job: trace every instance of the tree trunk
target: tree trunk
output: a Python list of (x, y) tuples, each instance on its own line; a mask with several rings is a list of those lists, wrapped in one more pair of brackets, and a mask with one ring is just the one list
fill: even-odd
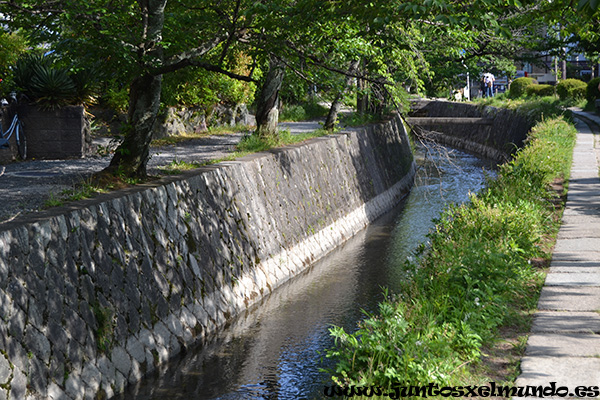
[(138, 78), (131, 84), (127, 127), (125, 133), (125, 139), (116, 150), (107, 172), (115, 173), (130, 177), (146, 178), (146, 167), (149, 157), (149, 149), (152, 138), (152, 128), (159, 112), (162, 79), (162, 75), (155, 76), (147, 75)]
[(125, 138), (116, 150), (110, 165), (102, 172), (122, 175), (126, 177), (135, 177), (142, 178), (146, 177), (146, 167), (149, 157), (149, 149), (152, 138), (152, 128), (157, 116), (160, 104), (162, 80), (162, 74), (158, 73), (153, 74), (148, 72), (155, 66), (163, 64), (163, 51), (161, 44), (167, 0), (145, 0), (137, 2), (143, 15), (143, 27), (141, 41), (137, 49), (140, 71), (145, 71), (135, 78), (130, 86), (128, 117), (127, 125), (124, 130)]
[(356, 60), (351, 62), (348, 71), (348, 75), (346, 76), (345, 87), (343, 91), (337, 95), (331, 106), (327, 117), (324, 126), (325, 129), (329, 130), (333, 130), (337, 121), (337, 117), (340, 110), (342, 106), (342, 100), (344, 95), (350, 87), (353, 81), (354, 77), (352, 76), (356, 71), (360, 61)]
[(270, 137), (277, 137), (278, 133), (277, 129), (279, 109), (278, 111), (279, 94), (282, 84), (285, 70), (283, 64), (272, 57), (269, 64), (269, 69), (263, 86), (260, 93), (257, 104), (256, 118), (257, 126), (256, 132), (259, 137), (267, 138)]
[(359, 78), (357, 82), (357, 110), (358, 114), (363, 115), (367, 114), (368, 102), (368, 96), (366, 92), (367, 88), (367, 82)]

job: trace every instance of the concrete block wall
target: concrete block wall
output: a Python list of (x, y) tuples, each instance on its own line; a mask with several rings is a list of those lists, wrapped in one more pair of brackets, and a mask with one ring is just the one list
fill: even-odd
[(493, 122), (489, 125), (452, 124), (428, 125), (424, 127), (417, 127), (417, 131), (425, 137), (439, 143), (474, 153), (486, 158), (500, 162), (507, 161), (515, 151), (522, 146), (532, 126), (531, 120), (513, 110), (479, 106), (474, 104), (455, 102), (422, 100), (413, 102), (411, 115), (422, 117), (459, 117), (490, 118)]
[(240, 313), (394, 206), (411, 186), (415, 169), (407, 136), (399, 116), (388, 121), (359, 131), (311, 140), (306, 143), (255, 155), (112, 193), (0, 224), (0, 399), (75, 399), (111, 397), (186, 347), (197, 343)]
[(28, 105), (23, 105), (18, 107), (19, 118), (22, 122), (27, 142), (27, 158), (56, 159), (81, 158), (86, 154), (86, 148), (84, 110), (84, 106), (68, 106), (55, 110), (42, 110), (37, 107)]

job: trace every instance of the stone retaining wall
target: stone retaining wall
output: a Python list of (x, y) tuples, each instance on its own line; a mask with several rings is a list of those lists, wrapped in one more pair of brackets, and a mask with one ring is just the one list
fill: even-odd
[(434, 101), (422, 100), (413, 102), (411, 115), (421, 117), (462, 117), (489, 118), (493, 120), (490, 125), (452, 124), (428, 125), (424, 127), (416, 126), (416, 134), (433, 141), (456, 148), (461, 149), (498, 162), (504, 162), (521, 146), (533, 124), (527, 118), (512, 110), (478, 106), (473, 104), (444, 101)]
[(395, 205), (411, 186), (415, 168), (406, 133), (399, 116), (390, 121), (358, 131), (313, 140), (309, 142), (195, 170), (184, 175), (99, 196), (0, 225), (0, 399), (74, 399), (110, 397), (186, 347), (197, 343), (365, 226), (375, 218)]

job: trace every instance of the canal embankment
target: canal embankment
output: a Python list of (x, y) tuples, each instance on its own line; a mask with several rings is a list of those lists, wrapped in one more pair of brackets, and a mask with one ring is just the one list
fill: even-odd
[(0, 327), (0, 398), (79, 398), (114, 395), (183, 350), (209, 336), (395, 205), (409, 191), (415, 170), (409, 140), (403, 123), (399, 117), (368, 127), (211, 166), (37, 213), (20, 217), (0, 225), (0, 298), (3, 323)]
[(114, 395), (190, 345), (215, 332), (220, 327), (394, 206), (410, 189), (415, 168), (407, 135), (399, 116), (385, 122), (361, 129), (206, 167), (182, 175), (118, 191), (16, 219), (0, 226), (0, 299), (1, 303), (0, 346), (0, 395), (12, 398), (78, 398)]

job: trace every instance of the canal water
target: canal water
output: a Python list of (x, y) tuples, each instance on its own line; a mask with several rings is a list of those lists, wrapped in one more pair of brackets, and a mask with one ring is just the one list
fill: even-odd
[(132, 387), (119, 398), (128, 400), (189, 399), (197, 400), (212, 399), (234, 400), (247, 399), (309, 400), (323, 398), (323, 387), (329, 383), (329, 374), (322, 370), (334, 367), (325, 356), (325, 350), (332, 347), (333, 342), (328, 329), (333, 325), (342, 326), (351, 332), (365, 315), (360, 310), (376, 311), (378, 302), (383, 299), (382, 287), (388, 288), (391, 293), (397, 291), (403, 278), (400, 267), (420, 243), (426, 241), (426, 235), (433, 225), (433, 221), (449, 203), (467, 202), (469, 193), (475, 193), (483, 187), (486, 176), (493, 174), (492, 164), (465, 153), (436, 146), (418, 146), (416, 159), (419, 169), (412, 192), (395, 208), (303, 273), (278, 289), (266, 299), (240, 317), (215, 339), (198, 349), (193, 349), (158, 372)]

